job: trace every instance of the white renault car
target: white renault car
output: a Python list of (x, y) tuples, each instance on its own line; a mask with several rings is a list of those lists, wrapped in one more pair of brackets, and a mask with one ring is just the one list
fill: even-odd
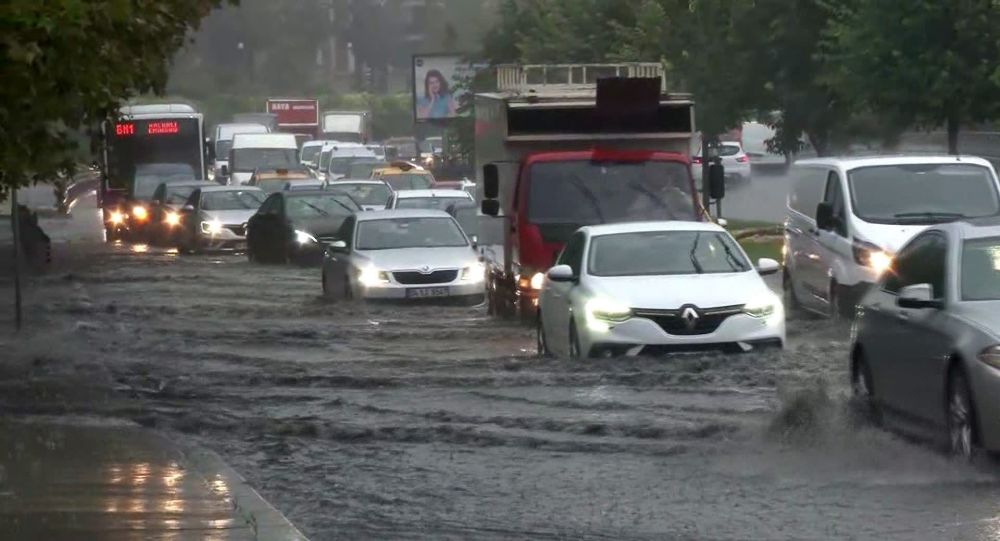
[(432, 210), (390, 210), (357, 213), (347, 218), (329, 246), (323, 262), (322, 285), (326, 298), (345, 300), (357, 298), (370, 299), (447, 299), (472, 304), (481, 304), (485, 297), (485, 268), (472, 244), (455, 219), (444, 211)]
[(747, 351), (764, 346), (783, 347), (785, 339), (785, 316), (780, 296), (771, 291), (760, 276), (779, 272), (779, 262), (762, 258), (755, 269), (741, 248), (725, 230), (715, 224), (695, 222), (644, 222), (582, 227), (570, 238), (555, 266), (548, 271), (541, 290), (537, 333), (539, 353), (575, 357), (636, 355), (712, 349)]

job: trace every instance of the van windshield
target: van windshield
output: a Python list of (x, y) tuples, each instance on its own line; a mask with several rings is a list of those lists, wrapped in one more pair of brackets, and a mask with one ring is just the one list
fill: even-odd
[(959, 219), (1000, 215), (1000, 204), (994, 179), (989, 169), (981, 166), (961, 163), (942, 164), (917, 164), (876, 166), (860, 168), (850, 172), (848, 176), (854, 211), (857, 217), (867, 222), (890, 224), (934, 224)]
[(298, 165), (296, 149), (266, 148), (244, 148), (233, 151), (234, 163), (230, 165), (233, 171), (244, 172), (252, 172), (258, 169), (271, 169), (286, 168)]

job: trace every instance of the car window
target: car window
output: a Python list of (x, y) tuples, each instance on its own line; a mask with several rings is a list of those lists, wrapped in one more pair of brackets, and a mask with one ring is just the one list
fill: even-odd
[(243, 210), (258, 210), (264, 199), (264, 193), (258, 190), (228, 190), (224, 191), (214, 191), (206, 193), (202, 198), (201, 205), (201, 210), (212, 211)]
[(962, 300), (970, 301), (1000, 300), (1000, 238), (991, 238), (968, 240), (964, 242), (961, 263), (962, 267), (961, 276)]
[(334, 216), (342, 216), (351, 214), (356, 210), (350, 201), (342, 201), (341, 196), (334, 194), (324, 194), (293, 197), (286, 198), (286, 206), (285, 210), (288, 217), (302, 219), (316, 219)]
[(719, 147), (719, 155), (723, 157), (727, 157), (734, 156), (740, 153), (741, 148), (737, 145), (729, 144), (724, 144)]
[(834, 231), (842, 237), (847, 237), (847, 216), (843, 191), (839, 176), (836, 172), (832, 172), (828, 175), (824, 199), (824, 202), (831, 204), (835, 221), (835, 226)]
[(278, 214), (281, 207), (281, 201), (282, 195), (276, 194), (269, 197), (261, 206), (258, 211), (258, 214), (265, 215), (271, 215)]
[(586, 238), (584, 233), (578, 232), (573, 235), (567, 243), (558, 260), (558, 265), (569, 265), (573, 270), (574, 275), (578, 276), (582, 267), (583, 251)]
[(933, 293), (936, 298), (943, 298), (946, 273), (947, 241), (942, 234), (935, 232), (929, 232), (918, 237), (900, 251), (886, 275), (883, 284), (883, 290), (897, 295), (900, 290), (908, 286), (919, 284), (930, 284), (933, 289)]
[(791, 209), (809, 217), (815, 216), (816, 209), (824, 194), (825, 182), (828, 176), (826, 169), (807, 167), (798, 167), (793, 169), (794, 183), (789, 195), (789, 205)]

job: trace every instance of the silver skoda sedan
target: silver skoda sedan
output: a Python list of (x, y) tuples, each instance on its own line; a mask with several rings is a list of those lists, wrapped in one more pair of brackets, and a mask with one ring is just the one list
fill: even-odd
[(912, 432), (922, 432), (945, 443), (953, 454), (968, 458), (977, 449), (1000, 451), (1000, 338), (1000, 217), (938, 225), (919, 234), (899, 251), (891, 267), (859, 304), (852, 334), (851, 378), (855, 398), (874, 417)]

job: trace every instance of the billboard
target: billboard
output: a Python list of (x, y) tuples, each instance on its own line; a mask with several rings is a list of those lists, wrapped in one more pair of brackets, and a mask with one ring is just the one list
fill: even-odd
[(277, 116), (279, 127), (316, 127), (319, 123), (319, 108), (318, 101), (313, 99), (267, 99), (267, 112)]
[(459, 116), (458, 109), (465, 90), (456, 88), (457, 84), (472, 75), (483, 66), (470, 64), (464, 55), (456, 54), (422, 54), (413, 56), (414, 117), (419, 122), (453, 119)]

